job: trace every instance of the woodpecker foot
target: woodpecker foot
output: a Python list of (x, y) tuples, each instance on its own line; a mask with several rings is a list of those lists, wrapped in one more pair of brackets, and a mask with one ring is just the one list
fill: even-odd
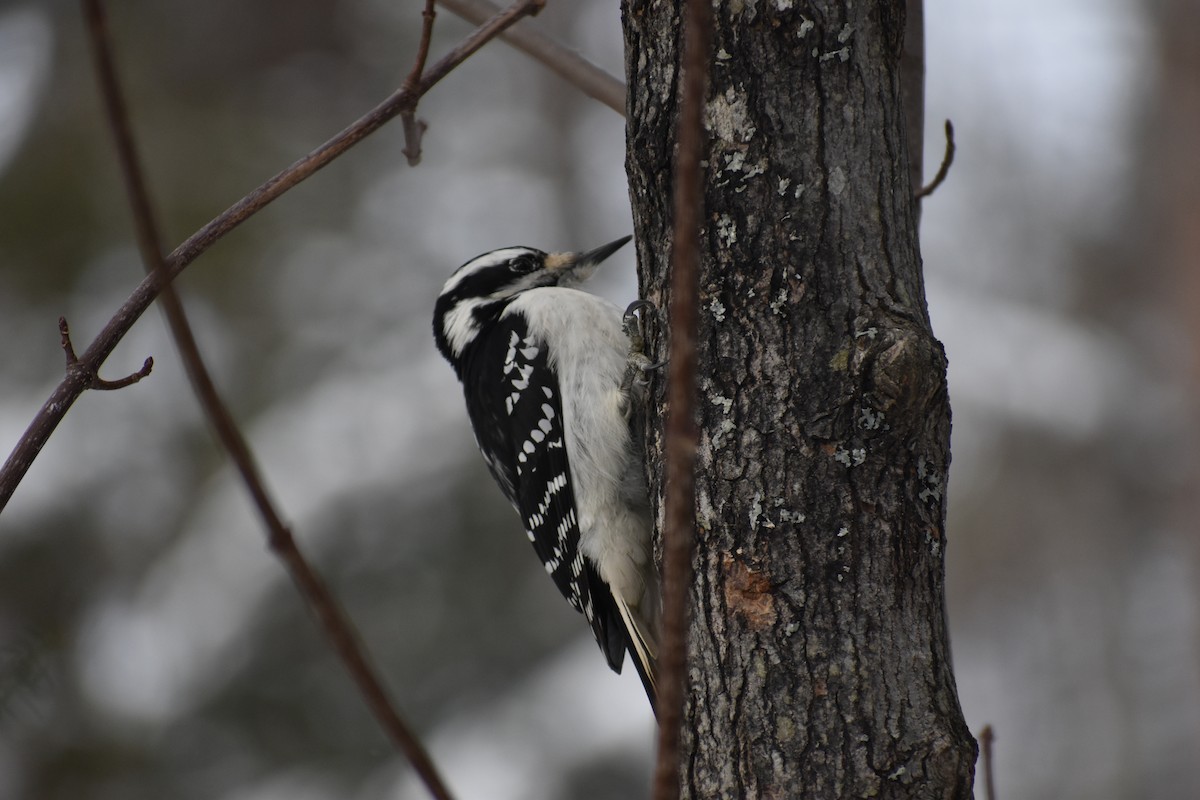
[[(627, 419), (632, 411), (632, 398), (636, 395), (640, 400), (644, 400), (649, 382), (648, 373), (663, 367), (667, 362), (654, 363), (645, 353), (647, 328), (647, 317), (652, 315), (648, 312), (657, 312), (657, 308), (650, 302), (645, 300), (636, 300), (627, 307), (623, 317), (623, 328), (630, 341), (630, 345), (625, 374), (622, 381), (621, 388), (625, 403), (625, 415)], [(654, 313), (655, 320), (657, 324), (657, 313)]]
[(640, 299), (629, 304), (624, 313), (623, 320), (623, 328), (630, 341), (630, 353), (640, 355), (644, 360), (642, 371), (650, 371), (659, 369), (666, 365), (666, 360), (656, 363), (650, 362), (649, 358), (645, 356), (648, 312), (654, 312), (653, 317), (656, 325), (660, 322), (656, 306), (649, 301)]

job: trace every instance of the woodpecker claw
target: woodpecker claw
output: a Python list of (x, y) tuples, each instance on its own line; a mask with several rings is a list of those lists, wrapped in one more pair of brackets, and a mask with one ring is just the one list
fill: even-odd
[(657, 310), (652, 302), (644, 299), (639, 299), (630, 303), (627, 307), (624, 313), (625, 320), (628, 325), (630, 317), (636, 317), (638, 313), (644, 309), (648, 309)]
[(626, 334), (631, 339), (631, 349), (635, 349), (638, 353), (644, 352), (647, 332), (646, 311), (654, 312), (655, 322), (658, 323), (657, 307), (648, 300), (640, 299), (632, 302), (627, 306), (623, 316), (623, 327)]

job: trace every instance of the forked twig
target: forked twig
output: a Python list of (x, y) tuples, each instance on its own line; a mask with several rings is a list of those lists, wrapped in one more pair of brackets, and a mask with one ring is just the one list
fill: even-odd
[(106, 391), (118, 390), (137, 383), (150, 374), (153, 368), (154, 361), (152, 357), (147, 357), (139, 370), (120, 379), (114, 380), (107, 380), (100, 378), (98, 374), (89, 371), (77, 358), (71, 338), (67, 321), (64, 317), (60, 316), (58, 322), (60, 334), (60, 343), (65, 355), (67, 371), (79, 370), (89, 378), (86, 388), (95, 390)]
[[(422, 32), (414, 64), (402, 87), (409, 91), (415, 90), (422, 76), (427, 59), (432, 36), (434, 21), (436, 17), (435, 4), (436, 0), (426, 0), (425, 8), (422, 14), (423, 19)], [(416, 118), (416, 102), (412, 107), (401, 111), (401, 119), (405, 140), (405, 146), (402, 151), (406, 157), (408, 165), (413, 168), (421, 162), (421, 141), (428, 124)]]
[(694, 466), (699, 437), (694, 420), (696, 384), (699, 248), (703, 202), (702, 165), (704, 132), (703, 115), (713, 20), (710, 0), (689, 0), (685, 9), (678, 147), (674, 171), (674, 219), (671, 286), (668, 414), (665, 426), (665, 515), (663, 554), (663, 626), (659, 673), (659, 733), (653, 797), (657, 800), (674, 800), (680, 796), (679, 748), (683, 713), (687, 650), (687, 607), (691, 584), (695, 531), (695, 493)]
[(946, 178), (954, 159), (956, 149), (954, 137), (954, 129), (951, 121), (947, 119), (945, 123), (945, 130), (946, 146), (941, 164), (933, 180), (914, 194), (914, 199), (919, 200), (932, 194), (942, 183)]

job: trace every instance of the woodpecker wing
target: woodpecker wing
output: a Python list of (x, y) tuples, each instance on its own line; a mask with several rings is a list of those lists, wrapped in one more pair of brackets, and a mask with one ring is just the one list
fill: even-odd
[[(566, 444), (558, 378), (551, 364), (548, 345), (530, 334), (520, 315), (502, 315), (468, 356), (463, 376), (466, 400), (478, 444), (495, 479), (520, 516), (536, 552), (557, 587), (574, 608), (585, 615), (612, 669), (621, 671), (627, 635), (611, 593), (579, 548), (580, 534)], [(474, 399), (495, 392), (504, 398), (502, 405), (492, 405)]]

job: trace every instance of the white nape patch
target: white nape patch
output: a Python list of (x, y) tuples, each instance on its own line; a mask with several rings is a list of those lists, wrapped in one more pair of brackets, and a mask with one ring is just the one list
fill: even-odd
[(462, 300), (447, 312), (443, 321), (443, 328), (452, 354), (457, 358), (461, 356), (464, 348), (478, 335), (480, 328), (474, 316), (474, 311), (488, 301), (482, 299), (475, 298)]

